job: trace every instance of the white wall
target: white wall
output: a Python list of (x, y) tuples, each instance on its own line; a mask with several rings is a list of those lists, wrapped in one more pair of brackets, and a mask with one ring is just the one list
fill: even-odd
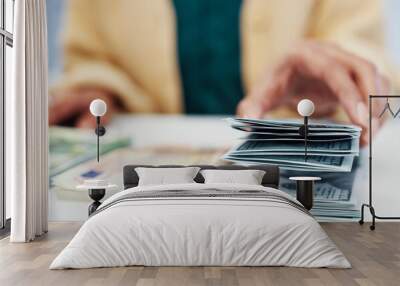
[(385, 15), (386, 27), (385, 36), (389, 55), (397, 65), (400, 69), (400, 0), (385, 0)]

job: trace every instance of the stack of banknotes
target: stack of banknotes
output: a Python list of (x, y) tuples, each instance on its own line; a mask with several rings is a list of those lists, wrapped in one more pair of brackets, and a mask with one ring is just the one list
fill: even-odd
[(310, 212), (320, 221), (341, 221), (358, 219), (360, 215), (359, 206), (355, 197), (358, 195), (353, 193), (353, 184), (358, 167), (359, 141), (361, 129), (355, 126), (326, 123), (310, 123), (308, 141), (307, 160), (305, 160), (305, 152), (304, 139), (299, 134), (299, 127), (303, 125), (301, 121), (234, 119), (227, 119), (233, 128), (243, 131), (243, 136), (240, 143), (231, 149), (223, 158), (239, 164), (268, 164), (279, 165), (281, 170), (280, 189), (294, 196), (296, 195), (296, 182), (289, 180), (290, 176), (315, 176), (323, 178), (320, 182), (316, 183), (314, 191), (314, 206)]
[[(321, 181), (316, 182), (314, 188), (314, 205), (310, 212), (316, 217), (318, 221), (335, 221), (358, 220), (360, 216), (360, 210), (359, 199), (360, 195), (359, 190), (354, 189), (354, 182), (357, 175), (360, 175), (359, 168), (359, 159), (357, 158), (354, 162), (351, 172), (340, 173), (338, 172), (307, 172), (307, 175), (321, 177)], [(304, 175), (304, 172), (296, 170), (282, 170), (280, 178), (280, 190), (281, 190), (295, 197), (296, 195), (296, 182), (287, 179), (292, 176), (299, 176)]]
[(241, 143), (233, 148), (225, 155), (225, 159), (231, 161), (250, 164), (258, 164), (262, 163), (279, 165), (282, 169), (293, 170), (327, 172), (350, 172), (354, 159), (359, 153), (359, 141), (361, 129), (355, 126), (323, 123), (309, 123), (309, 129), (307, 151), (307, 159), (305, 156), (305, 144), (304, 137), (300, 136), (299, 129), (302, 125), (301, 121), (263, 120), (239, 119), (229, 119), (231, 126), (236, 129), (243, 131), (246, 135)]

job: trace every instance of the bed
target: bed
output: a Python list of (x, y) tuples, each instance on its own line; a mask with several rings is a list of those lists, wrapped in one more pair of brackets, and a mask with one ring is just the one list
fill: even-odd
[[(214, 169), (243, 170), (256, 169), (265, 171), (261, 185), (205, 183), (200, 171), (194, 179), (195, 183), (142, 186), (138, 186), (139, 177), (136, 171), (138, 167), (150, 167), (129, 165), (124, 167), (124, 190), (104, 201), (97, 211), (87, 220), (71, 241), (50, 265), (50, 269), (112, 267), (138, 265), (151, 266), (276, 266), (309, 267), (350, 268), (349, 262), (307, 210), (296, 200), (278, 189), (279, 183), (279, 168), (275, 166), (198, 166), (201, 170)], [(170, 168), (183, 166), (166, 166)]]

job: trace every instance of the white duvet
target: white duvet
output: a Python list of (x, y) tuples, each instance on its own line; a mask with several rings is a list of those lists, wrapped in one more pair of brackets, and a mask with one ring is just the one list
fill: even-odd
[[(87, 220), (72, 240), (51, 264), (49, 269), (105, 267), (136, 265), (155, 266), (280, 266), (349, 268), (350, 264), (313, 217), (290, 205), (254, 198), (228, 198), (176, 198), (160, 199), (156, 198), (130, 201), (123, 201), (104, 209)], [(125, 195), (135, 192), (176, 190), (202, 190), (206, 187), (228, 190), (263, 190), (295, 200), (279, 190), (260, 186), (221, 184), (181, 184), (132, 188), (116, 194), (104, 202), (100, 208)]]

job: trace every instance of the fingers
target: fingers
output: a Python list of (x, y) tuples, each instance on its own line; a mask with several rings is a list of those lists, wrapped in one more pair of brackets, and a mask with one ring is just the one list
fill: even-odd
[(284, 99), (284, 95), (287, 91), (292, 71), (289, 67), (282, 63), (266, 73), (259, 85), (258, 85), (238, 104), (237, 114), (239, 117), (252, 118), (261, 118), (268, 111), (273, 109), (282, 103)]
[[(248, 94), (238, 107), (238, 116), (260, 118), (265, 112), (283, 103), (293, 102), (293, 100), (287, 100), (288, 95), (294, 98), (293, 94), (321, 96), (321, 100), (315, 100), (317, 110), (324, 109), (322, 114), (329, 114), (332, 110), (329, 105), (336, 107), (336, 102), (341, 105), (353, 123), (363, 128), (361, 140), (364, 143), (368, 141), (368, 124), (369, 120), (368, 99), (368, 94), (380, 94), (388, 92), (388, 80), (381, 75), (373, 64), (359, 57), (330, 44), (323, 44), (315, 42), (305, 42), (298, 46), (264, 77), (262, 82)], [(376, 108), (373, 108), (372, 133), (379, 127), (380, 123), (377, 112), (381, 110), (382, 102), (378, 102)], [(295, 90), (293, 86), (298, 78), (311, 80), (300, 85), (301, 89)], [(315, 85), (315, 80), (323, 83), (319, 88)]]
[[(357, 83), (353, 78), (352, 71), (349, 67), (343, 64), (348, 55), (344, 56), (332, 48), (330, 52), (325, 52), (322, 45), (311, 42), (306, 42), (298, 47), (291, 53), (266, 76), (260, 85), (253, 90), (239, 106), (238, 111), (239, 116), (255, 117), (259, 118), (261, 114), (274, 108), (284, 102), (292, 102), (285, 99), (296, 78), (300, 77), (314, 79), (314, 84), (311, 80), (307, 82), (313, 86), (309, 85), (302, 94), (309, 92), (315, 91), (315, 82), (319, 81), (328, 87), (332, 92), (326, 89), (321, 89), (323, 94), (320, 93), (321, 98), (325, 94), (336, 97), (337, 101), (342, 105), (353, 123), (358, 124), (365, 128), (367, 125), (367, 120), (358, 112), (362, 112), (362, 107), (357, 109), (356, 107), (360, 101), (367, 102), (367, 97), (364, 97), (362, 91), (358, 88)], [(327, 104), (321, 103), (322, 114), (326, 114), (331, 113), (332, 107), (327, 106)], [(367, 91), (369, 82), (361, 76), (365, 85), (364, 89)], [(342, 60), (337, 60), (340, 54)], [(368, 76), (372, 77), (369, 71)], [(335, 100), (328, 100), (333, 103)]]
[[(346, 51), (338, 46), (331, 44), (326, 44), (324, 49), (322, 51), (333, 58), (347, 68), (352, 76), (361, 93), (363, 102), (368, 106), (368, 95), (385, 94), (389, 92), (389, 82), (387, 78), (380, 74), (378, 68), (371, 62), (352, 53)], [(384, 107), (384, 101), (379, 101), (375, 103), (378, 108), (372, 110), (372, 115), (376, 118), (379, 114), (378, 110)]]
[(305, 51), (300, 51), (300, 53), (293, 55), (295, 64), (300, 72), (316, 78), (326, 83), (328, 87), (332, 90), (333, 94), (338, 100), (350, 119), (352, 123), (360, 126), (363, 130), (361, 137), (361, 142), (365, 142), (368, 141), (368, 112), (367, 105), (359, 88), (354, 80), (353, 80), (351, 71), (339, 61), (335, 60), (335, 58), (328, 56), (322, 52), (316, 52), (315, 46)]
[(330, 73), (325, 75), (325, 79), (330, 87), (338, 98), (341, 105), (349, 117), (352, 122), (359, 125), (363, 128), (367, 128), (368, 124), (368, 113), (367, 106), (363, 100), (362, 101), (362, 96), (357, 87), (350, 77), (346, 70), (340, 66), (335, 66)]
[(323, 53), (317, 52), (314, 47), (305, 47), (302, 49), (297, 51), (291, 55), (291, 63), (296, 70), (300, 73), (320, 80), (324, 82), (331, 89), (332, 93), (337, 99), (348, 115), (352, 122), (366, 128), (368, 124), (368, 118), (363, 117), (369, 112), (364, 113), (362, 112), (367, 111), (366, 105), (359, 105), (360, 102), (363, 103), (361, 93), (353, 80), (348, 70), (344, 66), (337, 62), (332, 58), (327, 56)]
[[(371, 62), (351, 53), (345, 51), (339, 47), (334, 45), (326, 45), (326, 49), (324, 51), (329, 55), (333, 57), (350, 71), (353, 76), (362, 96), (363, 101), (366, 105), (366, 109), (361, 107), (359, 112), (361, 117), (361, 113), (365, 112), (365, 118), (368, 119), (370, 113), (366, 110), (368, 107), (368, 95), (387, 94), (390, 89), (390, 83), (388, 79), (380, 73), (377, 67)], [(373, 137), (377, 133), (380, 127), (384, 122), (386, 117), (379, 117), (385, 105), (385, 100), (373, 100), (371, 112), (371, 130), (365, 128), (361, 138), (361, 144), (364, 145), (368, 143), (369, 139), (369, 133), (371, 132)]]
[(292, 110), (297, 110), (297, 105), (302, 99), (307, 98), (315, 103), (316, 108), (313, 114), (313, 117), (328, 117), (332, 115), (336, 112), (338, 100), (333, 94), (329, 87), (323, 82), (314, 78), (307, 77), (299, 75), (292, 81), (290, 90), (287, 101)]
[[(89, 107), (92, 100), (99, 98), (105, 101), (108, 107), (108, 111), (105, 116), (103, 116), (104, 123), (110, 120), (112, 111), (115, 111), (116, 105), (111, 94), (104, 90), (93, 88), (82, 88), (65, 91), (58, 94), (52, 100), (49, 110), (49, 125), (61, 124), (72, 119), (76, 119), (76, 125), (80, 127), (91, 127), (95, 126), (91, 121), (95, 121), (94, 117), (90, 115), (89, 111)], [(93, 119), (90, 119), (91, 116)]]
[(359, 89), (362, 96), (362, 100), (367, 103), (369, 94), (376, 94), (376, 78), (378, 74), (377, 69), (372, 63), (356, 55), (346, 51), (335, 45), (327, 43), (322, 45), (320, 43), (312, 42), (311, 44), (315, 49), (319, 49), (319, 52), (324, 54), (328, 57), (330, 57), (349, 71), (349, 72)]
[[(324, 48), (319, 49), (318, 45), (313, 44), (311, 49), (314, 55), (325, 57), (328, 62), (325, 66), (329, 66), (329, 70), (322, 74), (324, 79), (329, 85), (339, 99), (341, 104), (344, 108), (350, 119), (354, 123), (361, 126), (363, 130), (360, 141), (362, 145), (368, 143), (369, 139), (369, 132), (374, 135), (377, 131), (385, 118), (378, 118), (384, 106), (385, 101), (373, 101), (371, 124), (371, 130), (368, 129), (369, 114), (368, 107), (368, 95), (373, 94), (386, 94), (389, 90), (390, 85), (388, 79), (381, 75), (373, 64), (361, 58), (344, 51), (332, 45), (328, 45)], [(353, 87), (349, 84), (344, 83), (349, 80), (353, 83)], [(358, 95), (360, 101), (356, 100)], [(345, 73), (346, 78), (342, 77)], [(338, 84), (340, 82), (343, 84)]]
[(237, 110), (237, 116), (244, 118), (254, 118), (259, 119), (263, 118), (264, 110), (259, 103), (257, 99), (250, 98), (246, 98), (239, 103)]

